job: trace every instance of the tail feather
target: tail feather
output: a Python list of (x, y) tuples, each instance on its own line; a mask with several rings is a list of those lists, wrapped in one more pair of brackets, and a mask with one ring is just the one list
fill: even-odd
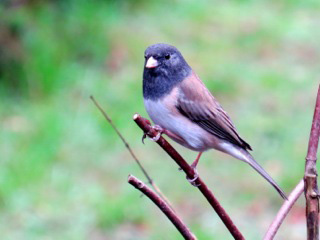
[(287, 200), (287, 198), (285, 194), (281, 188), (279, 186), (271, 177), (262, 167), (251, 155), (251, 154), (246, 151), (247, 160), (246, 162), (252, 167), (263, 177), (272, 185), (281, 196), (283, 199)]
[(285, 194), (278, 185), (264, 169), (260, 166), (246, 149), (227, 142), (224, 142), (226, 143), (220, 145), (220, 149), (219, 150), (231, 155), (232, 156), (238, 159), (247, 163), (253, 168), (264, 178), (274, 187), (281, 196), (283, 199), (287, 200), (287, 198)]

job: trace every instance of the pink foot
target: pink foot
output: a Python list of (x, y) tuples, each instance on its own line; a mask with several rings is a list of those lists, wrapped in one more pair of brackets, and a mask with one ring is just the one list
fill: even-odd
[(156, 136), (152, 138), (150, 138), (150, 140), (155, 142), (159, 140), (163, 132), (164, 134), (165, 130), (161, 127), (159, 125), (155, 125), (151, 127), (158, 132)]
[(196, 184), (195, 182), (199, 177), (199, 175), (195, 167), (193, 167), (195, 174), (193, 179), (191, 179), (187, 177), (187, 179), (191, 184), (192, 185), (196, 187), (199, 187), (200, 185), (201, 184)]
[[(162, 134), (165, 133), (165, 130), (161, 127), (159, 125), (155, 125), (150, 127), (157, 131), (157, 135), (154, 137), (150, 138), (150, 140), (155, 142), (159, 140)], [(145, 139), (147, 135), (148, 134), (144, 133), (142, 138), (142, 142), (144, 145), (144, 139)]]

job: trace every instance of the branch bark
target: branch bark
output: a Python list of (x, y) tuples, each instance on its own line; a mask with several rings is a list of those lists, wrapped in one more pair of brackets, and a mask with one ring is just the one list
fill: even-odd
[(272, 240), (275, 236), (278, 230), (283, 222), (285, 218), (288, 214), (292, 207), (304, 191), (304, 180), (302, 179), (290, 194), (287, 201), (285, 201), (283, 205), (282, 205), (275, 218), (269, 227), (263, 239), (266, 240)]
[(143, 193), (159, 207), (159, 208), (168, 218), (181, 234), (185, 239), (190, 240), (196, 240), (196, 238), (186, 225), (183, 222), (175, 213), (167, 203), (162, 199), (154, 192), (142, 182), (142, 181), (131, 175), (130, 174), (127, 181), (137, 189)]
[(308, 150), (306, 158), (305, 171), (304, 179), (305, 185), (304, 189), (306, 201), (306, 208), (307, 230), (307, 239), (310, 240), (319, 239), (319, 194), (317, 180), (317, 176), (318, 176), (316, 167), (317, 153), (319, 139), (320, 129), (320, 86), (319, 84), (318, 92), (313, 119), (309, 141)]
[[(205, 184), (199, 176), (195, 181), (194, 184), (201, 192), (216, 212), (234, 238), (235, 239), (245, 239), (241, 233), (219, 202)], [(189, 179), (193, 179), (196, 174), (194, 170), (170, 144), (161, 136), (157, 141), (157, 142), (179, 166), (186, 174)], [(137, 124), (144, 132), (146, 134), (151, 138), (155, 137), (158, 132), (150, 126), (150, 122), (146, 119), (142, 118), (139, 114), (136, 114), (132, 117)]]

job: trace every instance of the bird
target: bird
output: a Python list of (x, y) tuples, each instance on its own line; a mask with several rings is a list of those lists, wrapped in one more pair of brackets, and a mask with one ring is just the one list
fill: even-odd
[(253, 149), (246, 141), (241, 138), (234, 125), (227, 113), (188, 64), (178, 49), (171, 45), (163, 43), (159, 43), (148, 46), (144, 53), (145, 58), (143, 76), (143, 96), (145, 108), (149, 116), (155, 125), (154, 128), (160, 133), (152, 140), (157, 141), (162, 133), (176, 142), (189, 149), (198, 152), (197, 158), (191, 165), (195, 170), (203, 152), (213, 149), (223, 152), (250, 165), (254, 169), (274, 187), (283, 199), (287, 199), (285, 193), (271, 177), (253, 157), (249, 152)]

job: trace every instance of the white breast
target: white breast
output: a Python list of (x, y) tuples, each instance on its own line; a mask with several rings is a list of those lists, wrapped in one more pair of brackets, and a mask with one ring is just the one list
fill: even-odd
[(161, 126), (161, 127), (170, 131), (179, 136), (185, 140), (186, 144), (182, 144), (189, 148), (196, 151), (204, 151), (212, 147), (208, 146), (209, 144), (209, 139), (207, 139), (208, 133), (203, 129), (182, 115), (177, 115), (176, 112), (171, 111), (165, 102), (160, 100), (156, 101), (150, 100), (144, 100), (145, 107), (150, 117), (155, 124)]

